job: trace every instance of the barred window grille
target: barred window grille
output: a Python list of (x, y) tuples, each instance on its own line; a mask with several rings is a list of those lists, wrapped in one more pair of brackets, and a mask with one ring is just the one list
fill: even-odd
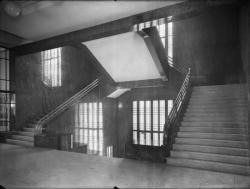
[(86, 103), (81, 103), (75, 106), (75, 121), (74, 142), (87, 145), (87, 153), (90, 154), (103, 155), (103, 110), (102, 103), (100, 102), (90, 102)]
[(172, 104), (170, 103), (174, 100), (145, 100), (140, 101), (133, 101), (132, 107), (133, 115), (133, 143), (135, 144), (151, 146), (159, 146), (163, 145), (163, 136), (164, 126), (166, 119), (166, 112), (170, 112), (172, 108)]
[(15, 114), (15, 95), (13, 91), (10, 91), (10, 82), (11, 84), (10, 77), (10, 67), (9, 54), (9, 50), (5, 48), (1, 47), (0, 48), (0, 132), (8, 132), (10, 129), (11, 124), (14, 124)]
[(61, 48), (54, 48), (56, 49), (52, 49), (44, 51), (41, 53), (42, 59), (42, 80), (47, 86), (54, 87), (60, 86), (62, 85), (61, 80)]

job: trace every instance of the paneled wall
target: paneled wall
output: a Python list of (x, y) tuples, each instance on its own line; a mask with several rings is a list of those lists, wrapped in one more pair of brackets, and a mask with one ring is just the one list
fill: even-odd
[(198, 16), (174, 22), (173, 25), (173, 32), (174, 36), (173, 43), (173, 51), (174, 61), (181, 66), (187, 67), (191, 67), (192, 71), (192, 76), (201, 84), (219, 84), (237, 82), (242, 79), (242, 63), (240, 57), (239, 28), (239, 8), (236, 6), (230, 6), (222, 8), (216, 8)]
[(45, 85), (42, 81), (42, 70), (41, 53), (37, 53), (24, 56), (16, 58), (15, 65), (16, 94), (17, 97), (16, 102), (17, 103), (16, 116), (17, 129), (19, 129), (31, 121), (38, 116), (50, 111), (58, 105), (60, 104), (77, 92), (96, 78), (98, 74), (91, 63), (90, 57), (86, 56), (80, 51), (73, 47), (68, 46), (62, 47), (61, 56), (62, 82), (62, 87), (52, 87)]

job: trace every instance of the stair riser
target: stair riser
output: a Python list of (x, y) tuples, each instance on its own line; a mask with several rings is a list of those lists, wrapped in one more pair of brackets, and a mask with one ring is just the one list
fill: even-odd
[(196, 145), (180, 145), (174, 144), (173, 147), (174, 150), (179, 151), (187, 151), (205, 153), (223, 154), (224, 155), (241, 156), (248, 157), (248, 153), (246, 149), (229, 148), (217, 147), (202, 146)]
[(237, 119), (246, 120), (247, 116), (243, 115), (234, 115), (218, 114), (220, 113), (216, 114), (200, 114), (196, 113), (198, 114), (190, 113), (186, 113), (185, 112), (184, 117), (189, 118), (197, 118), (195, 117), (204, 118), (209, 118), (220, 117), (224, 119), (228, 118), (229, 117), (234, 118), (232, 119)]
[(9, 144), (17, 145), (20, 146), (33, 147), (34, 146), (33, 143), (25, 141), (15, 141), (7, 139), (6, 143)]
[(33, 132), (34, 133), (35, 132), (35, 128), (24, 128), (23, 130), (26, 132)]
[(228, 141), (218, 140), (212, 140), (189, 138), (176, 138), (175, 140), (176, 144), (180, 144), (195, 145), (213, 146), (221, 147), (225, 147), (238, 148), (247, 149), (248, 147), (247, 142)]
[(209, 122), (194, 122), (188, 121), (190, 122), (183, 122), (182, 121), (181, 126), (187, 127), (191, 127), (189, 126), (193, 127), (197, 126), (198, 127), (216, 127), (231, 128), (245, 128), (248, 126), (244, 123), (240, 124), (241, 123), (234, 123), (236, 124), (231, 123), (227, 123), (219, 122), (218, 123), (214, 122), (215, 123)]
[(183, 121), (198, 122), (233, 122), (231, 123), (244, 122), (248, 120), (246, 119), (235, 118), (229, 117), (225, 118), (221, 117), (216, 117), (212, 118), (206, 117), (185, 117), (184, 116)]
[(246, 132), (246, 130), (244, 129), (231, 129), (215, 128), (202, 128), (198, 127), (200, 128), (194, 127), (180, 127), (180, 131), (183, 132), (191, 132), (208, 133), (213, 133), (230, 134), (245, 134)]
[(12, 135), (12, 137), (10, 138), (17, 140), (27, 141), (30, 142), (34, 142), (34, 138), (33, 137), (29, 137), (20, 135)]
[(179, 158), (192, 159), (206, 161), (218, 162), (239, 165), (247, 166), (248, 165), (250, 160), (249, 158), (245, 158), (234, 156), (220, 156), (212, 154), (201, 153), (183, 152), (185, 151), (180, 152), (176, 151), (171, 151), (171, 157), (174, 158)]
[(248, 107), (247, 106), (246, 104), (242, 105), (235, 105), (235, 106), (230, 104), (226, 104), (222, 106), (221, 106), (217, 104), (211, 104), (207, 105), (201, 104), (195, 104), (197, 105), (191, 104), (190, 106), (190, 104), (186, 107), (189, 109), (194, 109), (199, 110), (205, 108), (211, 110), (209, 109), (214, 110), (218, 109), (221, 110), (227, 110), (229, 113), (230, 109), (243, 110)]
[(210, 163), (204, 162), (198, 163), (191, 160), (183, 159), (185, 160), (181, 162), (176, 160), (177, 159), (171, 159), (171, 158), (167, 160), (167, 163), (170, 165), (186, 167), (193, 168), (209, 170), (213, 171), (229, 173), (245, 175), (250, 175), (250, 170), (246, 168), (242, 167), (232, 166), (233, 165), (229, 166), (227, 164), (224, 166), (220, 166), (217, 164)]
[(34, 133), (32, 132), (18, 132), (19, 135), (28, 136), (29, 136), (33, 137), (34, 135)]
[(241, 141), (245, 141), (249, 138), (245, 135), (244, 136), (242, 135), (238, 135), (226, 134), (222, 135), (224, 134), (207, 133), (194, 133), (182, 132), (178, 132), (177, 135), (177, 137), (196, 138), (209, 139), (226, 140)]
[(217, 100), (212, 98), (210, 99), (205, 98), (203, 99), (196, 99), (198, 98), (194, 99), (192, 97), (189, 101), (189, 104), (202, 104), (200, 103), (205, 104), (233, 104), (231, 105), (240, 104), (246, 104), (246, 101), (244, 100), (231, 100), (219, 99)]

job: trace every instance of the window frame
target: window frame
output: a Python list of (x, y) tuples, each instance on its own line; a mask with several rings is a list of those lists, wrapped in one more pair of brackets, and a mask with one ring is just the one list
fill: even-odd
[[(103, 103), (101, 102), (95, 101), (97, 102), (82, 102), (76, 105), (75, 108), (75, 121), (74, 130), (73, 141), (79, 145), (87, 145), (87, 153), (90, 154), (99, 155), (103, 155), (104, 138), (103, 131), (104, 133), (103, 124)], [(95, 109), (94, 107), (96, 103), (96, 114), (93, 114)], [(96, 135), (93, 134), (96, 132)]]
[(61, 47), (57, 48), (51, 49), (44, 51), (41, 52), (42, 68), (42, 80), (45, 85), (51, 87), (61, 87), (62, 85), (62, 60), (61, 62), (62, 56), (62, 48)]
[[(157, 99), (136, 99), (132, 100), (132, 144), (135, 145), (150, 146), (155, 147), (159, 147), (163, 145), (163, 138), (164, 128), (165, 122), (168, 116), (167, 114), (168, 112), (168, 100), (172, 100), (170, 99), (161, 98)], [(144, 105), (144, 110), (142, 111), (144, 115), (143, 120), (144, 118), (144, 130), (139, 127), (141, 126), (140, 119), (140, 102), (145, 104)], [(157, 102), (157, 112), (155, 115), (154, 112), (154, 102)], [(164, 108), (163, 114), (164, 116), (164, 121), (161, 122), (161, 116), (162, 108)], [(147, 117), (151, 117), (149, 123), (150, 127), (148, 130), (147, 125)], [(161, 107), (160, 104), (161, 101), (164, 101), (164, 107)], [(153, 117), (156, 116), (157, 118), (157, 123), (154, 123), (155, 118)], [(147, 103), (150, 103), (150, 106), (146, 106)], [(158, 128), (154, 130), (156, 124)], [(150, 138), (150, 141), (148, 142), (147, 138)], [(141, 139), (141, 136), (143, 136), (143, 139)], [(156, 137), (158, 139), (153, 139)], [(146, 115), (149, 114), (149, 116)]]

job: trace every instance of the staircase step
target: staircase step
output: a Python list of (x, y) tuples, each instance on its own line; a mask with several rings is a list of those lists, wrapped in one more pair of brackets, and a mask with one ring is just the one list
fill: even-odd
[(35, 132), (35, 128), (27, 127), (26, 127), (22, 129), (26, 132), (33, 132), (34, 133)]
[(213, 133), (230, 134), (244, 134), (246, 133), (246, 129), (234, 128), (225, 128), (209, 127), (180, 127), (180, 131), (183, 132), (191, 132), (196, 133), (194, 132), (207, 133)]
[(178, 132), (177, 135), (179, 137), (196, 138), (210, 139), (225, 140), (241, 141), (245, 141), (248, 140), (248, 136), (247, 135), (239, 134), (228, 134), (212, 133), (208, 133), (192, 132)]
[(12, 135), (11, 138), (15, 140), (19, 140), (24, 141), (34, 142), (34, 137), (22, 135)]
[(217, 116), (213, 117), (188, 117), (184, 116), (183, 119), (183, 121), (204, 122), (230, 122), (232, 123), (243, 122), (247, 120), (242, 118), (225, 117), (225, 118)]
[(32, 147), (34, 146), (33, 142), (24, 141), (20, 140), (8, 139), (6, 139), (6, 143), (8, 144), (12, 144), (21, 146)]
[(178, 144), (177, 144), (173, 144), (173, 149), (177, 151), (188, 151), (197, 152), (206, 153), (221, 154), (225, 155), (240, 156), (248, 157), (249, 153), (248, 149), (231, 148), (227, 147), (220, 147), (197, 145)]
[(229, 117), (239, 120), (239, 119), (242, 120), (246, 120), (247, 118), (247, 116), (245, 115), (239, 115), (241, 114), (236, 115), (234, 114), (230, 115), (228, 112), (228, 114), (216, 113), (218, 114), (206, 113), (208, 114), (202, 113), (204, 114), (200, 113), (190, 113), (188, 112), (184, 114), (184, 117), (191, 118), (197, 118), (195, 117), (203, 118), (207, 118), (220, 117), (224, 119), (228, 118)]
[(232, 164), (215, 162), (209, 161), (194, 160), (190, 159), (182, 158), (167, 158), (167, 164), (169, 165), (180, 166), (185, 167), (202, 169), (220, 172), (233, 173), (233, 174), (250, 175), (250, 167), (248, 166), (236, 165)]
[(243, 141), (239, 141), (221, 140), (208, 139), (192, 138), (183, 138), (177, 137), (175, 140), (176, 144), (184, 144), (199, 145), (210, 146), (227, 147), (238, 148), (247, 149), (248, 147), (248, 143)]
[(217, 104), (222, 105), (227, 104), (234, 105), (241, 104), (239, 105), (244, 104), (247, 102), (245, 100), (241, 99), (231, 99), (233, 100), (221, 99), (216, 100), (213, 98), (209, 99), (207, 98), (199, 99), (195, 98), (197, 99), (191, 99), (189, 100), (189, 104), (202, 104), (200, 103), (205, 104)]
[(21, 135), (28, 136), (32, 136), (33, 138), (34, 134), (33, 132), (29, 132), (19, 131), (18, 134)]
[(195, 152), (183, 151), (171, 151), (171, 158), (181, 158), (199, 160), (208, 161), (217, 162), (234, 164), (239, 165), (248, 166), (249, 164), (250, 158), (248, 157), (233, 156), (227, 155), (216, 154), (204, 153)]
[[(222, 104), (224, 105), (216, 104), (208, 104), (200, 103), (198, 104), (188, 104), (188, 108), (191, 109), (201, 109), (202, 107), (210, 109), (218, 109), (223, 110), (228, 108), (239, 109), (239, 110), (247, 107), (247, 104), (246, 103), (242, 104), (235, 104), (237, 105), (229, 104)], [(230, 111), (230, 109), (227, 110)]]
[(241, 128), (239, 127), (243, 128), (246, 128), (247, 126), (247, 122), (235, 122), (237, 123), (229, 122), (221, 122), (217, 121), (219, 122), (213, 121), (213, 122), (191, 121), (182, 121), (181, 124), (181, 126), (191, 126), (204, 127), (208, 127), (206, 126), (211, 127), (209, 126), (214, 127), (228, 127), (232, 128), (234, 127)]

